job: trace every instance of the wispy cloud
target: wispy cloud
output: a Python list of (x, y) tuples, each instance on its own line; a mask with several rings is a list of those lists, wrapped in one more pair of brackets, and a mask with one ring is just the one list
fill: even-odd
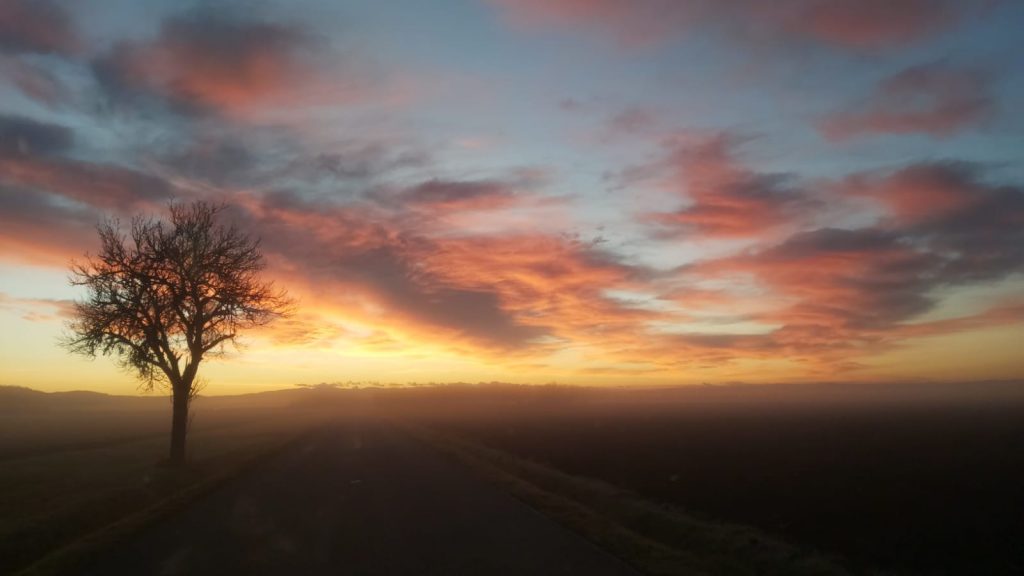
[(908, 68), (883, 79), (866, 99), (847, 108), (833, 113), (820, 120), (819, 129), (827, 138), (838, 141), (860, 136), (892, 134), (926, 134), (937, 138), (946, 137), (975, 126), (993, 116), (995, 107), (991, 91), (991, 78), (981, 70), (966, 68), (956, 68), (940, 62)]
[(736, 156), (743, 139), (727, 132), (709, 135), (684, 135), (672, 139), (666, 144), (667, 156), (646, 172), (666, 171), (668, 176), (668, 186), (678, 194), (684, 206), (676, 211), (651, 213), (644, 217), (658, 226), (657, 234), (662, 236), (691, 235), (699, 237), (750, 237), (795, 224), (821, 206), (795, 183), (792, 175), (760, 173), (745, 166)]
[(764, 42), (806, 41), (858, 51), (882, 49), (907, 44), (951, 25), (959, 18), (978, 8), (951, 1), (915, 0), (792, 0), (768, 3), (751, 0), (706, 1), (702, 0), (638, 0), (631, 2), (606, 0), (493, 0), (513, 23), (523, 26), (556, 26), (591, 29), (607, 34), (625, 46), (644, 46), (678, 38), (704, 29), (719, 30), (743, 39)]
[(298, 23), (282, 23), (227, 8), (202, 7), (170, 17), (163, 21), (155, 39), (121, 41), (93, 62), (97, 78), (114, 101), (154, 102), (168, 106), (174, 111), (191, 115), (214, 114), (245, 118), (258, 117), (263, 111), (301, 106), (352, 103), (379, 94), (368, 76), (362, 73), (349, 57), (330, 53), (325, 40)]
[(71, 54), (80, 48), (80, 40), (70, 17), (61, 4), (48, 0), (4, 0), (0, 5), (0, 51), (11, 53)]

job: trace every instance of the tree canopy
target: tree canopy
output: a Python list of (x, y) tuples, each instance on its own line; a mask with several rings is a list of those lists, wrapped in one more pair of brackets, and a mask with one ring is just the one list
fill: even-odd
[(291, 302), (285, 293), (259, 277), (265, 265), (259, 242), (235, 226), (221, 222), (224, 206), (200, 202), (171, 205), (168, 221), (146, 216), (134, 217), (126, 235), (116, 220), (99, 224), (100, 252), (72, 265), (71, 284), (86, 288), (86, 298), (75, 303), (66, 344), (71, 351), (94, 357), (98, 354), (116, 357), (121, 366), (138, 374), (147, 390), (159, 383), (167, 383), (173, 391), (177, 426), (179, 400), (186, 405), (196, 390), (196, 375), (202, 359), (224, 353), (226, 345), (234, 343), (242, 330), (263, 325), (286, 312)]

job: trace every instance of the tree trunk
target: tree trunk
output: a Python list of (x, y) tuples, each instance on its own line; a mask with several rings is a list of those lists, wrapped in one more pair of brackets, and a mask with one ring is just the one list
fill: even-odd
[(187, 388), (175, 385), (172, 389), (172, 402), (173, 406), (172, 413), (172, 428), (169, 461), (172, 466), (180, 466), (184, 464), (185, 460), (186, 435), (188, 422), (189, 400), (189, 393)]

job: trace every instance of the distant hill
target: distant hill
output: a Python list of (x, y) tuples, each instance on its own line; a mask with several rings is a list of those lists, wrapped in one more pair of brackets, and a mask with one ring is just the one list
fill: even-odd
[[(23, 415), (34, 412), (64, 411), (133, 410), (169, 409), (168, 394), (158, 393), (142, 396), (113, 395), (91, 391), (45, 392), (21, 386), (0, 386), (0, 413), (16, 413)], [(314, 405), (339, 399), (351, 391), (327, 387), (287, 389), (227, 396), (200, 396), (196, 401), (196, 406), (202, 409), (216, 409), (281, 408), (299, 405)]]
[[(546, 406), (578, 402), (632, 405), (745, 405), (749, 406), (835, 404), (855, 405), (878, 404), (965, 404), (997, 402), (1024, 402), (1024, 381), (981, 381), (950, 383), (846, 383), (800, 384), (737, 384), (661, 387), (609, 387), (491, 384), (445, 384), (410, 387), (377, 386), (356, 388), (327, 385), (307, 386), (238, 395), (200, 396), (194, 405), (200, 410), (220, 410), (306, 408), (376, 404), (392, 408), (415, 407), (429, 411), (434, 407), (441, 410), (515, 404), (540, 404)], [(44, 392), (20, 386), (0, 386), (0, 414), (28, 415), (34, 412), (67, 411), (129, 411), (168, 410), (168, 395), (163, 393), (141, 396), (112, 395), (90, 391)]]
[(165, 406), (166, 400), (159, 396), (117, 396), (91, 391), (44, 392), (20, 386), (0, 386), (0, 412), (35, 410), (82, 410), (132, 408), (137, 408), (149, 406)]

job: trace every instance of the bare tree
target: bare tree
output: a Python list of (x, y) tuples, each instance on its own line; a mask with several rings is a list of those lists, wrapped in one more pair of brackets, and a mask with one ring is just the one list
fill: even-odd
[(220, 222), (223, 206), (200, 202), (171, 205), (169, 222), (146, 216), (136, 216), (126, 237), (115, 220), (97, 226), (102, 246), (99, 254), (72, 265), (70, 283), (87, 289), (87, 298), (76, 303), (65, 344), (70, 351), (94, 357), (98, 354), (115, 356), (122, 367), (137, 374), (148, 391), (159, 385), (169, 386), (172, 397), (171, 465), (184, 463), (190, 401), (198, 391), (197, 372), (202, 359), (225, 354), (225, 345), (235, 343), (240, 330), (265, 324), (285, 313), (290, 305), (287, 295), (259, 278), (265, 262), (258, 242), (234, 226)]

